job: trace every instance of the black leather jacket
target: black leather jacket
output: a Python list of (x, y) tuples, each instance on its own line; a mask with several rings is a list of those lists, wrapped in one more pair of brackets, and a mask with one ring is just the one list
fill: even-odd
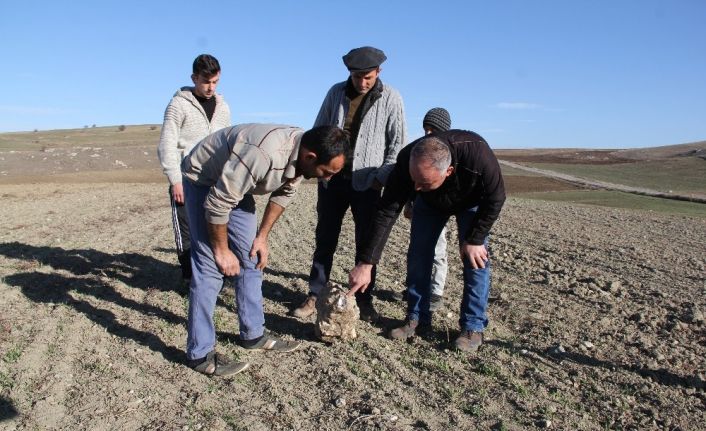
[[(481, 245), (499, 215), (505, 200), (505, 193), (502, 175), (497, 159), (485, 140), (476, 133), (462, 130), (451, 130), (433, 135), (450, 146), (452, 159), (453, 172), (437, 190), (417, 193), (426, 203), (443, 214), (449, 216), (470, 208), (478, 207), (476, 214), (466, 235), (465, 241), (473, 245)], [(412, 147), (424, 138), (420, 138), (402, 149), (398, 155), (396, 164), (389, 177), (382, 196), (378, 202), (373, 221), (364, 236), (362, 260), (369, 263), (378, 262), (393, 225), (405, 203), (415, 196), (414, 184), (409, 172), (409, 163)]]

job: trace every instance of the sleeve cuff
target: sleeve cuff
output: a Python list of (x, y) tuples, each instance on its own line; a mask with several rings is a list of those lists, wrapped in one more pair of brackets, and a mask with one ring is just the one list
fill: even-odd
[(271, 196), (269, 200), (271, 202), (275, 203), (284, 208), (286, 208), (291, 201), (293, 197), (294, 196)]
[(226, 215), (214, 214), (207, 211), (205, 215), (206, 221), (211, 224), (218, 225), (223, 225), (228, 223), (229, 219), (229, 214)]
[(182, 182), (182, 175), (181, 171), (176, 170), (178, 171), (170, 171), (166, 173), (168, 180), (171, 186), (172, 185), (177, 184)]

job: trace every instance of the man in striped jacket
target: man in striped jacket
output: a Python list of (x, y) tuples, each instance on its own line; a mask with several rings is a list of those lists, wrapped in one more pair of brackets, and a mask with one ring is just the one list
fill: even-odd
[[(293, 197), (302, 178), (330, 178), (342, 169), (349, 150), (348, 138), (342, 130), (333, 126), (323, 126), (307, 131), (291, 126), (264, 124), (245, 124), (223, 129), (203, 139), (182, 162), (187, 211), (191, 225), (191, 256), (193, 273), (189, 296), (187, 354), (188, 364), (197, 371), (209, 375), (230, 375), (244, 370), (249, 364), (231, 362), (215, 352), (216, 334), (213, 316), (219, 291), (224, 277), (233, 277), (239, 321), (240, 343), (244, 348), (289, 352), (297, 348), (300, 343), (280, 339), (265, 331), (262, 289), (262, 271), (267, 264), (269, 253), (267, 241), (270, 230)], [(270, 196), (258, 229), (254, 195), (266, 195)]]
[[(359, 244), (363, 229), (371, 220), (377, 200), (396, 159), (397, 154), (406, 143), (406, 127), (403, 102), (399, 92), (379, 79), (380, 65), (387, 59), (383, 51), (372, 47), (360, 47), (352, 50), (342, 59), (349, 72), (348, 79), (331, 87), (322, 104), (314, 125), (334, 125), (348, 131), (353, 155), (343, 170), (328, 181), (320, 181), (318, 186), (317, 219), (315, 238), (316, 245), (309, 280), (309, 296), (292, 314), (300, 318), (308, 317), (315, 312), (316, 296), (328, 282), (344, 216), (350, 206), (355, 225), (356, 263), (360, 260)], [(375, 270), (369, 289), (356, 296), (362, 320), (375, 321), (378, 316), (373, 306), (371, 292), (374, 286)]]
[(231, 115), (229, 107), (221, 95), (215, 93), (220, 76), (220, 64), (216, 58), (207, 54), (201, 54), (194, 60), (192, 70), (193, 87), (183, 87), (175, 93), (165, 111), (158, 151), (159, 160), (168, 179), (172, 213), (172, 219), (178, 258), (181, 268), (183, 280), (188, 283), (191, 277), (189, 226), (185, 208), (180, 164), (184, 156), (202, 139), (213, 132), (231, 125)]

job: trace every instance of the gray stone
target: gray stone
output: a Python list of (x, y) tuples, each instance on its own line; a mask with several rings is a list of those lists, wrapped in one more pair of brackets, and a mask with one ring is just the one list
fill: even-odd
[(550, 428), (552, 424), (551, 420), (547, 419), (542, 419), (538, 421), (537, 421), (536, 425), (541, 428)]
[(695, 324), (704, 322), (704, 316), (701, 310), (699, 310), (694, 304), (688, 311), (686, 317), (687, 322), (690, 323)]
[(620, 281), (612, 281), (608, 286), (608, 290), (613, 293), (616, 293), (620, 291), (622, 286)]
[(560, 344), (557, 344), (550, 349), (550, 353), (554, 355), (560, 355), (565, 353), (566, 351), (564, 347)]

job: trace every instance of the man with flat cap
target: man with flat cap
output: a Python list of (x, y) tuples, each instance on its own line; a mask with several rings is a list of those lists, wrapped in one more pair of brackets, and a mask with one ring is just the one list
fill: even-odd
[[(380, 80), (380, 66), (387, 58), (381, 49), (367, 46), (353, 49), (342, 58), (349, 72), (348, 79), (332, 86), (325, 97), (313, 127), (325, 125), (338, 126), (349, 133), (352, 154), (342, 171), (327, 181), (318, 181), (317, 222), (315, 237), (315, 249), (309, 279), (309, 295), (301, 305), (292, 311), (293, 316), (304, 318), (314, 314), (317, 295), (328, 282), (344, 216), (350, 207), (355, 227), (356, 263), (360, 261), (360, 243), (363, 229), (371, 222), (376, 202), (396, 160), (397, 154), (406, 143), (406, 127), (403, 103), (399, 92)], [(373, 306), (371, 293), (375, 283), (375, 268), (372, 269), (372, 280), (368, 289), (356, 295), (362, 321), (374, 321), (379, 317)]]

